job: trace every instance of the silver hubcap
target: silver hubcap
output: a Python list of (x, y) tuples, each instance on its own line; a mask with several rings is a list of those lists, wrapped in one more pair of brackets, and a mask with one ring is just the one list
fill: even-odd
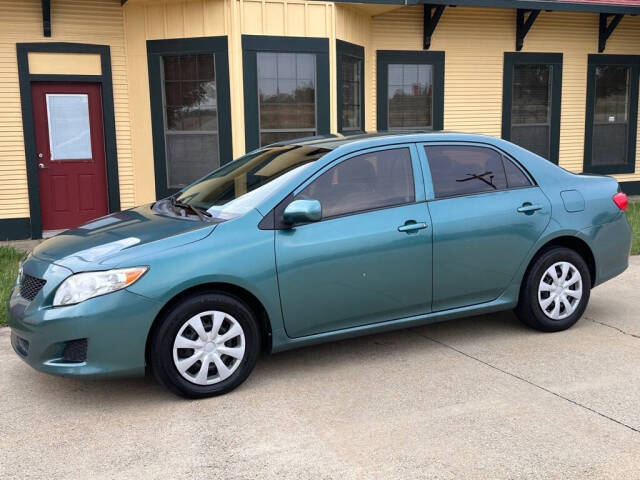
[(173, 355), (174, 363), (179, 373), (190, 382), (200, 385), (208, 385), (217, 383), (231, 376), (239, 366), (244, 356), (245, 348), (245, 338), (243, 329), (236, 319), (227, 313), (216, 311), (206, 311), (193, 316), (183, 324), (175, 338), (173, 346)]
[(582, 278), (575, 266), (567, 262), (557, 262), (548, 268), (543, 275), (540, 281), (538, 292), (538, 298), (539, 304), (543, 312), (550, 318), (554, 320), (561, 320), (573, 314), (580, 302), (582, 295)]

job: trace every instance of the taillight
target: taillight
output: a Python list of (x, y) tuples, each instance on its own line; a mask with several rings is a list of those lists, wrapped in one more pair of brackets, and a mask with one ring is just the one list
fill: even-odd
[(621, 192), (614, 194), (613, 199), (614, 203), (616, 204), (619, 209), (624, 211), (627, 209), (628, 205), (628, 199), (626, 194), (622, 192)]

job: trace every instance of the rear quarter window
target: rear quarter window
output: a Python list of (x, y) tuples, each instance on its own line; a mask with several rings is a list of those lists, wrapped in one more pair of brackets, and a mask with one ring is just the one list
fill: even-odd
[(523, 171), (510, 160), (504, 156), (502, 157), (506, 176), (507, 186), (510, 188), (526, 187), (531, 185), (530, 181)]

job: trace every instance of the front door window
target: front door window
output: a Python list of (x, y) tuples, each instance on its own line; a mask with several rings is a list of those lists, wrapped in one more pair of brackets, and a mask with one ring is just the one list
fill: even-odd
[(49, 141), (52, 161), (69, 160), (88, 159), (92, 157), (88, 98), (88, 94), (46, 94), (47, 117), (49, 130)]

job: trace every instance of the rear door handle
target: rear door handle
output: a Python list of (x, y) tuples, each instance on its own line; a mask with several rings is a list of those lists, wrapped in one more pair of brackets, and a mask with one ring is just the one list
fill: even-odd
[(532, 204), (528, 202), (524, 202), (523, 205), (517, 208), (517, 212), (524, 213), (532, 213), (543, 208), (543, 206), (539, 204)]
[(418, 223), (412, 220), (408, 220), (404, 225), (398, 227), (398, 231), (401, 232), (411, 232), (427, 228), (427, 223), (423, 222)]

